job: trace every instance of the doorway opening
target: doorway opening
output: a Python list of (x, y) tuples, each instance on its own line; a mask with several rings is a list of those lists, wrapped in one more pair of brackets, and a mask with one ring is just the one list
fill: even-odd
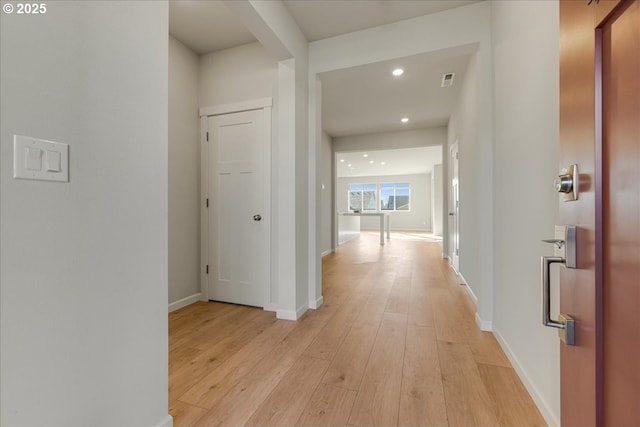
[[(383, 244), (393, 231), (415, 232), (432, 234), (434, 238), (442, 238), (443, 197), (442, 184), (442, 144), (412, 148), (357, 151), (340, 151), (335, 153), (334, 204), (336, 208), (335, 225), (333, 232), (334, 250), (341, 244), (359, 236), (361, 231), (375, 230), (381, 234), (380, 244)], [(407, 135), (398, 133), (392, 138), (397, 142)], [(425, 138), (429, 138), (425, 131)]]

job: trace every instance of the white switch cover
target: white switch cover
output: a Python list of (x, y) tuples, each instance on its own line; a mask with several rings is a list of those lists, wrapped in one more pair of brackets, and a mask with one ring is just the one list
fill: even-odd
[(26, 151), (25, 155), (26, 157), (25, 166), (27, 170), (32, 171), (40, 171), (42, 168), (42, 150), (39, 148), (31, 146), (27, 146), (25, 149)]
[(68, 154), (69, 148), (68, 144), (61, 143), (34, 138), (17, 135), (14, 135), (14, 178), (23, 179), (69, 182), (69, 158)]
[(55, 151), (47, 150), (46, 155), (46, 163), (47, 165), (46, 170), (49, 172), (61, 172), (61, 152)]

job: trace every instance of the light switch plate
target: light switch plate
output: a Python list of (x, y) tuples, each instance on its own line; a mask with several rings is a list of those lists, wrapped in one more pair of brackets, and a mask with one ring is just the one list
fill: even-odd
[(65, 182), (69, 182), (69, 145), (67, 144), (18, 135), (14, 135), (14, 172), (13, 177), (17, 179), (22, 179), (52, 181)]

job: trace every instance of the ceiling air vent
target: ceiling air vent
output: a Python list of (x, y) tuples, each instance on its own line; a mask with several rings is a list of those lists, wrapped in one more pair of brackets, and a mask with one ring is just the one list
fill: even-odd
[(455, 74), (456, 73), (445, 73), (442, 78), (441, 87), (448, 87), (452, 86)]

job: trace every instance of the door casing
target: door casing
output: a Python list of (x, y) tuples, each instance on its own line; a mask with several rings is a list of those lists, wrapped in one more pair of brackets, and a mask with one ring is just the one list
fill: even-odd
[(459, 214), (460, 209), (459, 202), (459, 149), (458, 140), (451, 145), (449, 153), (449, 168), (450, 172), (449, 189), (449, 206), (448, 210), (449, 236), (449, 253), (451, 264), (455, 271), (459, 273), (459, 245), (460, 247)]

